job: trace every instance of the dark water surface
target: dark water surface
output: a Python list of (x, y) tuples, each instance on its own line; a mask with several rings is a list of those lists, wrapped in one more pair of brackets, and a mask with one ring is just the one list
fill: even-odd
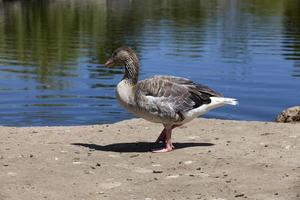
[(0, 1), (0, 125), (20, 126), (43, 125), (66, 125), (99, 124), (131, 118), (133, 116), (119, 106), (114, 96), (114, 88), (122, 76), (122, 68), (107, 69), (102, 65), (116, 47), (126, 45), (130, 46), (138, 52), (141, 62), (141, 79), (157, 74), (167, 74), (186, 77), (208, 85), (227, 96), (239, 99), (240, 105), (236, 107), (225, 107), (209, 113), (205, 117), (245, 120), (260, 120), (273, 121), (274, 117), (284, 108), (300, 104), (300, 0), (294, 0), (202, 0), (84, 0), (51, 0), (11, 1)]

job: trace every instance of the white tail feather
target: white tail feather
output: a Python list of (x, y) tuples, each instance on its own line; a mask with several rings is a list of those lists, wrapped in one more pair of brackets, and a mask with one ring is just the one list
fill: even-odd
[(212, 101), (213, 101), (217, 103), (224, 104), (233, 105), (237, 105), (238, 103), (238, 101), (237, 100), (233, 98), (217, 97), (211, 97)]

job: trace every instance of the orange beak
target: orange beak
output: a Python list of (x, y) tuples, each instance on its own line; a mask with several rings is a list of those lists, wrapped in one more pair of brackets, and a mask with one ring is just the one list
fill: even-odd
[(112, 67), (114, 63), (112, 58), (111, 58), (107, 60), (104, 65), (108, 67)]

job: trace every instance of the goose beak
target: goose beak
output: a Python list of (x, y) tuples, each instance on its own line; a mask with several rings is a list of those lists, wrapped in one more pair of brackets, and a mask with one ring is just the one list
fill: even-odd
[(107, 60), (104, 65), (108, 67), (112, 67), (114, 63), (112, 58), (111, 58)]

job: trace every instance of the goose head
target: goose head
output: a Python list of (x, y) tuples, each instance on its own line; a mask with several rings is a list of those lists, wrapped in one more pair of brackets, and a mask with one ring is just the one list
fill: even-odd
[(139, 62), (136, 54), (131, 48), (127, 47), (120, 47), (113, 52), (111, 58), (110, 58), (105, 62), (105, 66), (109, 67), (118, 66), (124, 66), (131, 65), (139, 67), (138, 66), (138, 62)]

